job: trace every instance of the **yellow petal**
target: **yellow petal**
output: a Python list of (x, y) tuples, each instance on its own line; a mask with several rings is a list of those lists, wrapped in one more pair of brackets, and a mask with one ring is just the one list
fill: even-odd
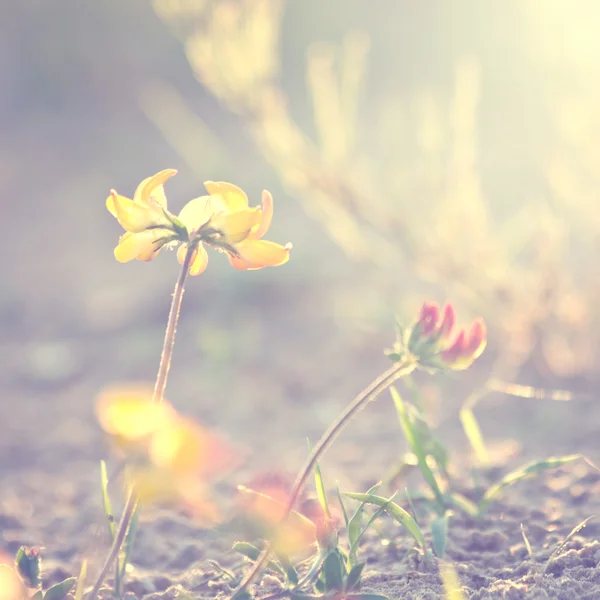
[(203, 245), (199, 244), (196, 254), (190, 267), (189, 274), (193, 276), (199, 275), (204, 272), (207, 266), (208, 262), (208, 255)]
[(158, 253), (161, 248), (157, 248), (155, 242), (161, 235), (161, 230), (151, 230), (138, 233), (132, 233), (128, 232), (121, 236), (119, 243), (114, 251), (114, 255), (117, 261), (124, 263), (136, 259), (146, 262), (152, 260)]
[(225, 209), (229, 211), (237, 211), (245, 209), (248, 207), (248, 198), (244, 191), (240, 188), (232, 184), (225, 182), (218, 182), (206, 181), (204, 185), (209, 194), (213, 196), (223, 203)]
[(260, 225), (262, 216), (259, 208), (247, 208), (234, 212), (229, 212), (218, 214), (211, 219), (211, 225), (216, 229), (220, 230), (225, 234), (227, 241), (231, 244), (236, 244), (247, 238), (253, 227)]
[(271, 194), (267, 190), (263, 190), (262, 195), (262, 218), (257, 228), (252, 232), (251, 237), (255, 239), (260, 239), (263, 237), (270, 227), (273, 215), (273, 199)]
[(110, 213), (117, 219), (117, 213), (115, 205), (115, 197), (124, 199), (132, 203), (132, 200), (118, 195), (115, 190), (111, 190), (111, 194), (109, 196), (106, 201), (106, 206)]
[(96, 413), (101, 426), (108, 434), (121, 437), (130, 440), (138, 440), (151, 434), (164, 427), (166, 423), (174, 420), (176, 413), (168, 402), (157, 403), (152, 401), (152, 390), (144, 386), (128, 386), (107, 388), (99, 397), (96, 406)]
[(176, 174), (178, 170), (172, 169), (166, 169), (154, 175), (143, 180), (138, 186), (134, 194), (133, 201), (147, 205), (150, 199), (156, 202), (162, 207), (166, 209), (167, 205), (166, 197), (162, 186), (168, 179)]
[[(208, 255), (202, 244), (199, 244), (189, 269), (189, 274), (193, 276), (203, 273), (207, 266), (208, 260)], [(180, 264), (184, 263), (188, 245), (186, 244), (182, 244), (177, 251), (177, 257)]]
[(284, 246), (271, 242), (262, 240), (247, 240), (236, 245), (235, 247), (240, 257), (229, 255), (230, 262), (234, 268), (241, 270), (249, 270), (258, 269), (269, 266), (277, 266), (285, 264), (289, 259), (290, 245)]
[(27, 600), (29, 595), (21, 578), (13, 568), (7, 564), (0, 564), (0, 600)]
[(150, 458), (157, 466), (167, 468), (178, 474), (193, 474), (205, 471), (207, 463), (210, 463), (208, 436), (205, 434), (204, 430), (189, 420), (179, 418), (155, 433), (152, 438), (149, 453)]
[(211, 201), (211, 196), (202, 196), (188, 202), (183, 208), (179, 214), (178, 218), (185, 226), (189, 233), (198, 229), (203, 225), (208, 222), (215, 212), (215, 203)]
[(122, 227), (127, 231), (134, 233), (139, 233), (151, 227), (162, 226), (168, 228), (172, 227), (169, 221), (164, 215), (163, 210), (159, 205), (144, 205), (133, 201), (123, 196), (118, 195), (113, 189), (107, 203), (107, 207), (110, 212), (115, 215)]

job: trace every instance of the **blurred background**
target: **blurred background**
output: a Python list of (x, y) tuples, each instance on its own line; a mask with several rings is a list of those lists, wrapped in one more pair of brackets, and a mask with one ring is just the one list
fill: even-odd
[[(177, 264), (167, 251), (152, 263), (117, 264), (111, 253), (122, 231), (103, 205), (111, 187), (130, 197), (140, 180), (166, 167), (180, 170), (165, 188), (174, 212), (202, 192), (204, 180), (226, 180), (241, 186), (256, 205), (264, 187), (275, 195), (275, 216), (269, 240), (293, 243), (292, 259), (284, 268), (236, 273), (222, 256), (212, 255), (207, 273), (188, 282), (167, 396), (178, 408), (227, 433), (247, 449), (249, 465), (295, 471), (305, 452), (305, 437), (316, 439), (342, 406), (387, 365), (381, 350), (392, 345), (394, 316), (410, 322), (424, 299), (452, 300), (464, 321), (483, 315), (490, 330), (489, 349), (478, 368), (448, 385), (427, 378), (424, 390), (438, 420), (456, 423), (460, 403), (491, 376), (528, 385), (566, 388), (589, 398), (576, 405), (541, 405), (496, 394), (481, 416), (485, 434), (566, 446), (598, 433), (589, 402), (599, 363), (600, 221), (597, 196), (600, 179), (600, 6), (592, 0), (508, 0), (504, 2), (364, 0), (142, 0), (82, 2), (23, 0), (0, 8), (0, 185), (4, 256), (0, 290), (1, 470), (15, 498), (32, 494), (30, 513), (64, 493), (69, 502), (96, 494), (97, 459), (108, 454), (93, 415), (94, 397), (107, 383), (154, 378)], [(361, 464), (372, 475), (402, 447), (389, 401), (352, 426), (348, 444), (332, 452), (337, 464)]]

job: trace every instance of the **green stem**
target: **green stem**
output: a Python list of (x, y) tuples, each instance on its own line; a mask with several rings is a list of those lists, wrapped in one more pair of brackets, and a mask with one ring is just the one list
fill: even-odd
[[(351, 419), (370, 402), (397, 380), (413, 371), (417, 365), (410, 363), (397, 363), (378, 377), (366, 388), (360, 392), (326, 431), (314, 448), (312, 453), (299, 473), (287, 503), (283, 519), (285, 520), (293, 508), (306, 482), (317, 463)], [(256, 578), (265, 566), (270, 558), (271, 550), (268, 543), (251, 570), (234, 593), (232, 599), (239, 597)]]
[[(159, 367), (152, 397), (153, 402), (162, 403), (170, 368), (177, 326), (179, 318), (185, 283), (195, 250), (193, 245), (189, 243), (185, 258), (175, 287), (168, 318)], [(132, 486), (130, 491), (111, 547), (105, 562), (93, 588), (86, 600), (96, 600), (97, 595), (108, 573), (117, 559), (138, 505), (138, 498)]]

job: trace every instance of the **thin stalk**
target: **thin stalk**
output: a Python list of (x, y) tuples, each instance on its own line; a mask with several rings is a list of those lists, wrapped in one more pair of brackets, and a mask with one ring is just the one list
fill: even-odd
[[(152, 398), (153, 402), (162, 403), (170, 368), (177, 326), (179, 318), (185, 283), (195, 250), (194, 245), (188, 244), (187, 252), (174, 291), (168, 318), (160, 361)], [(93, 588), (86, 600), (96, 600), (97, 595), (110, 569), (117, 559), (138, 505), (138, 498), (133, 486), (130, 491), (111, 547), (105, 562)]]
[[(369, 386), (359, 393), (336, 420), (329, 427), (315, 446), (313, 451), (299, 473), (287, 503), (282, 521), (286, 519), (292, 510), (306, 482), (317, 463), (352, 418), (371, 401), (390, 386), (398, 379), (412, 372), (417, 365), (413, 363), (397, 363), (374, 380)], [(270, 557), (271, 549), (267, 543), (261, 554), (251, 570), (234, 593), (232, 599), (239, 597), (256, 578), (267, 563)]]

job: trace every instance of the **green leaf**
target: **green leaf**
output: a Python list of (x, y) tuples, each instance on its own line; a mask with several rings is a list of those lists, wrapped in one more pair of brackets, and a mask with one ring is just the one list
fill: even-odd
[(481, 514), (487, 507), (489, 503), (507, 487), (526, 478), (539, 474), (547, 470), (555, 468), (582, 458), (582, 454), (576, 454), (559, 457), (551, 457), (544, 460), (531, 462), (520, 468), (511, 472), (505, 476), (497, 483), (493, 485), (487, 490), (479, 504), (479, 510)]
[(30, 597), (30, 599), (28, 600), (42, 600), (43, 598), (43, 592), (40, 588), (40, 590), (36, 591), (34, 595)]
[[(253, 561), (257, 561), (261, 553), (261, 551), (255, 546), (247, 542), (235, 542), (232, 547), (232, 550), (237, 552), (248, 558)], [(285, 576), (283, 569), (273, 561), (269, 561), (266, 567), (279, 574), (279, 575), (283, 577)]]
[(436, 499), (439, 514), (445, 513), (445, 503), (444, 498), (437, 481), (427, 462), (427, 456), (422, 444), (420, 438), (416, 433), (403, 401), (395, 387), (391, 386), (389, 389), (393, 399), (405, 437), (417, 459), (419, 467), (425, 480), (431, 489)]
[[(364, 509), (364, 502), (361, 502), (354, 514), (350, 519), (348, 523), (348, 536), (351, 549), (356, 547), (360, 538), (362, 527), (362, 521)], [(366, 494), (373, 494), (381, 485), (381, 481), (368, 490)], [(351, 556), (352, 565), (354, 563)]]
[(282, 553), (277, 553), (277, 557), (282, 567), (285, 572), (286, 577), (291, 586), (297, 586), (299, 579), (297, 572), (292, 563), (288, 557)]
[(408, 512), (397, 504), (383, 497), (368, 493), (364, 494), (358, 493), (343, 493), (348, 497), (366, 503), (374, 504), (381, 507), (400, 524), (408, 530), (422, 549), (426, 549), (426, 543), (423, 535), (417, 523)]
[(344, 568), (340, 554), (336, 550), (332, 550), (326, 557), (322, 567), (325, 580), (325, 592), (336, 591), (342, 591), (344, 584)]
[(346, 590), (351, 591), (359, 588), (362, 582), (362, 574), (365, 564), (366, 563), (360, 563), (353, 566), (348, 575), (346, 582)]
[(438, 558), (443, 558), (446, 550), (448, 530), (448, 515), (444, 515), (436, 518), (431, 521), (432, 546), (434, 552)]
[(74, 586), (76, 582), (76, 577), (71, 577), (61, 582), (56, 584), (47, 590), (44, 595), (44, 600), (63, 600), (70, 591)]

